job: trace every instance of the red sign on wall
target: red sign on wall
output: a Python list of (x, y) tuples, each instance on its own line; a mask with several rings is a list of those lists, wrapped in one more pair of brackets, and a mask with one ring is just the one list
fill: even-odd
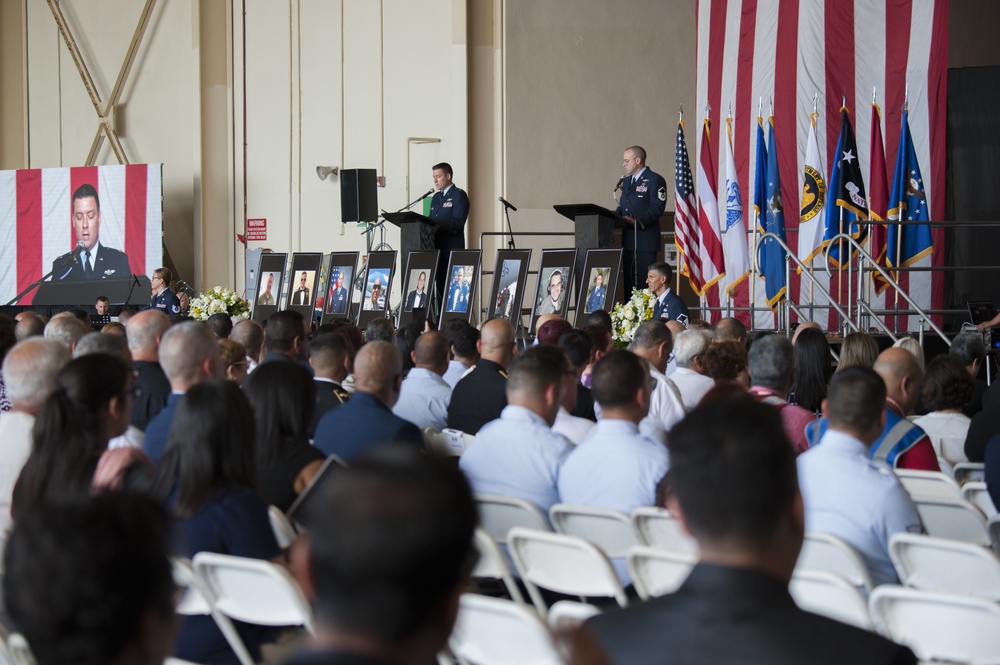
[(266, 218), (247, 219), (247, 241), (267, 241), (267, 222)]

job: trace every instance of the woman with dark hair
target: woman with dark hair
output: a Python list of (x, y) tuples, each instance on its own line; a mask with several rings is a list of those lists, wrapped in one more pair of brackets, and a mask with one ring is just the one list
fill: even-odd
[(256, 415), (256, 465), (259, 491), (265, 502), (286, 511), (314, 477), (325, 460), (325, 454), (309, 443), (309, 432), (316, 404), (316, 385), (308, 370), (296, 363), (271, 362), (262, 364), (247, 378), (244, 391)]
[(726, 340), (710, 344), (705, 353), (703, 361), (709, 376), (715, 380), (717, 385), (727, 383), (736, 383), (748, 390), (750, 386), (750, 380), (748, 368), (748, 355), (746, 347), (741, 343), (735, 340)]
[(854, 366), (860, 366), (871, 368), (874, 364), (879, 354), (878, 344), (873, 337), (863, 332), (853, 332), (844, 337), (841, 347), (838, 364), (836, 372)]
[(916, 419), (914, 423), (922, 428), (930, 438), (937, 456), (952, 465), (968, 461), (964, 450), (964, 446), (971, 421), (961, 410), (971, 399), (975, 386), (975, 380), (959, 359), (947, 353), (936, 357), (927, 365), (921, 397), (929, 413)]
[(43, 501), (61, 495), (89, 495), (96, 468), (111, 439), (124, 433), (129, 425), (135, 394), (134, 380), (121, 358), (101, 353), (83, 355), (71, 361), (61, 370), (56, 379), (56, 389), (43, 405), (34, 420), (32, 451), (19, 477), (13, 493), (12, 514), (15, 519)]
[(422, 325), (416, 322), (412, 322), (403, 326), (396, 331), (393, 338), (393, 343), (399, 352), (402, 360), (402, 373), (404, 378), (414, 366), (414, 362), (410, 353), (414, 350), (417, 338), (422, 334), (423, 330)]
[[(210, 380), (191, 387), (179, 402), (172, 424), (166, 449), (159, 463), (151, 494), (166, 505), (176, 519), (184, 555), (190, 557), (204, 551), (268, 560), (282, 560), (281, 550), (271, 528), (266, 505), (256, 491), (254, 415), (245, 396), (232, 381)], [(207, 665), (238, 664), (238, 658), (210, 616), (188, 616), (183, 619), (175, 650), (178, 658)], [(260, 644), (273, 638), (273, 631), (265, 627), (237, 624), (241, 637), (255, 660), (261, 661)]]
[(38, 665), (76, 664), (81, 665), (143, 665), (163, 662), (173, 642), (176, 618), (174, 602), (176, 588), (169, 556), (169, 522), (164, 509), (142, 496), (113, 492), (89, 499), (65, 499), (46, 502), (24, 515), (13, 531), (5, 550), (4, 603), (14, 629), (24, 636)]
[(825, 335), (821, 330), (814, 328), (805, 328), (798, 333), (794, 346), (796, 361), (796, 378), (790, 402), (820, 415), (822, 401), (826, 397), (829, 380), (833, 373), (830, 347)]

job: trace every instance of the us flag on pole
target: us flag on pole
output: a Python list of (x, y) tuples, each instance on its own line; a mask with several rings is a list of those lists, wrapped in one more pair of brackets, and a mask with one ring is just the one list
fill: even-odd
[(696, 293), (700, 294), (704, 285), (702, 273), (698, 235), (697, 201), (695, 195), (692, 174), (683, 129), (683, 121), (679, 121), (677, 131), (675, 161), (675, 243), (679, 251), (678, 264), (680, 274), (688, 277), (692, 288)]
[[(823, 122), (817, 129), (821, 155), (826, 156), (821, 173), (829, 175), (841, 126), (840, 107), (861, 108), (873, 95), (884, 102), (884, 136), (895, 138), (901, 131), (902, 109), (908, 85), (911, 132), (917, 161), (928, 169), (923, 184), (930, 204), (929, 219), (943, 220), (944, 212), (948, 15), (948, 0), (895, 0), (875, 3), (868, 0), (697, 0), (697, 109), (723, 109), (732, 103), (734, 119), (734, 156), (739, 184), (747, 192), (755, 176), (753, 125), (761, 101), (773, 100), (780, 168), (785, 173), (803, 173), (810, 120), (815, 95)], [(790, 244), (796, 247), (802, 196), (796, 178), (784, 179), (782, 195)], [(933, 307), (942, 306), (943, 272), (913, 272), (907, 276), (910, 289), (933, 285)], [(871, 155), (867, 142), (862, 141), (857, 155), (861, 173), (870, 174)], [(858, 113), (854, 128), (858, 136), (870, 136), (872, 120), (867, 113)], [(895, 163), (898, 145), (886, 144), (885, 162)], [(933, 229), (935, 247), (943, 246), (944, 229)], [(800, 302), (797, 277), (791, 286), (791, 299)], [(945, 252), (933, 253), (934, 265), (942, 263)]]

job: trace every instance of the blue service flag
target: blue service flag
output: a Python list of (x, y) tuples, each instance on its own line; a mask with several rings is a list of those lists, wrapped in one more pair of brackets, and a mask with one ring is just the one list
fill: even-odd
[[(894, 176), (890, 192), (888, 216), (890, 220), (921, 221), (929, 221), (928, 204), (908, 122), (908, 110), (904, 109)], [(893, 267), (905, 267), (933, 252), (931, 232), (928, 224), (918, 225), (889, 225), (886, 260)]]
[[(867, 233), (867, 226), (857, 224), (857, 218), (868, 219), (868, 206), (854, 131), (846, 108), (842, 108), (842, 127), (834, 157), (832, 170), (828, 185), (828, 191), (834, 204), (826, 206), (826, 221), (824, 237), (824, 248), (828, 245), (830, 240), (843, 231), (861, 242)], [(840, 243), (835, 243), (830, 252), (830, 263), (837, 267), (845, 265), (853, 253), (845, 246), (846, 258), (840, 255)]]
[[(772, 233), (786, 242), (785, 226), (778, 161), (778, 152), (776, 148), (772, 118), (771, 117), (768, 129), (768, 146), (763, 217), (763, 233)], [(761, 269), (765, 283), (765, 292), (769, 306), (775, 310), (779, 301), (785, 296), (787, 287), (785, 270), (786, 258), (786, 251), (778, 242), (771, 238), (762, 240), (760, 259)], [(758, 174), (762, 168), (758, 162)], [(758, 144), (758, 156), (761, 151)]]
[(763, 216), (766, 209), (766, 188), (767, 178), (766, 165), (768, 162), (768, 154), (763, 127), (763, 123), (762, 118), (757, 117), (758, 129), (756, 139), (756, 160), (755, 162), (757, 166), (753, 192), (753, 204), (757, 214), (757, 219), (758, 229), (763, 223)]

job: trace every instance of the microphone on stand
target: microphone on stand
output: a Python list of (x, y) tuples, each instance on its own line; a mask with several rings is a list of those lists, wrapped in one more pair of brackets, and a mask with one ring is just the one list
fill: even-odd
[(614, 190), (616, 192), (621, 189), (626, 178), (628, 177), (627, 174), (623, 174), (620, 178)]
[(426, 193), (421, 196), (419, 200), (421, 200), (425, 199), (433, 194), (434, 194), (435, 190), (431, 187)]
[(516, 212), (517, 208), (513, 205), (507, 201), (501, 196), (499, 196), (498, 201), (502, 203), (505, 207), (511, 210)]

